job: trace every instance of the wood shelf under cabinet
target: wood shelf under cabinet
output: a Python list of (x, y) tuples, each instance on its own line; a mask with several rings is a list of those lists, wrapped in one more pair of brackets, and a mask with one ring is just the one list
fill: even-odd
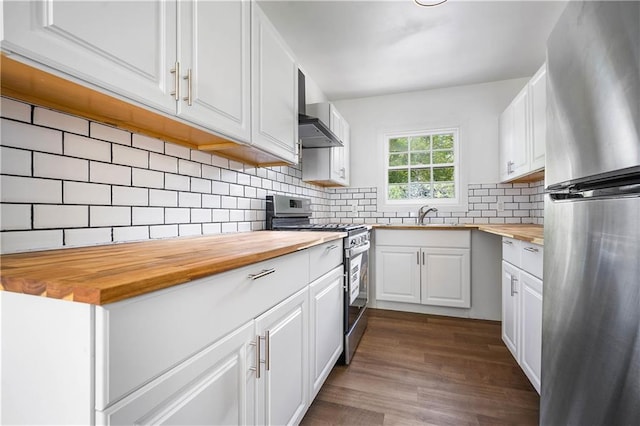
[(155, 112), (119, 98), (86, 86), (11, 58), (3, 52), (0, 57), (1, 83), (1, 95), (40, 106), (46, 107), (117, 127), (129, 131), (143, 134), (194, 149), (209, 152), (219, 156), (253, 165), (262, 166), (286, 165), (287, 163), (274, 156), (248, 145), (244, 145), (179, 121), (161, 113)]

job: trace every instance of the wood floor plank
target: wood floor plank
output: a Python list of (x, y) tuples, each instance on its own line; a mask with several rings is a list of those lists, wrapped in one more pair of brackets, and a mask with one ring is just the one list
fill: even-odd
[(539, 417), (539, 397), (516, 362), (502, 342), (499, 322), (474, 320), (371, 309), (369, 313), (369, 325), (349, 367), (336, 365), (302, 422), (303, 425), (485, 425), (505, 424), (537, 425)]

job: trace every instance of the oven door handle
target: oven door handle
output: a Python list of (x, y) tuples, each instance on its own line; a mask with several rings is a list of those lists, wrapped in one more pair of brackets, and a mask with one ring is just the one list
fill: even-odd
[(348, 258), (352, 258), (361, 253), (368, 251), (370, 248), (370, 243), (368, 240), (365, 244), (352, 248), (346, 250), (346, 254)]

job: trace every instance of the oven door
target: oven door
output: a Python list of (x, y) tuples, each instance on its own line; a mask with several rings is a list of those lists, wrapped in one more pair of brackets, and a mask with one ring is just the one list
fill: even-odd
[(368, 289), (369, 275), (368, 270), (370, 242), (367, 242), (361, 246), (347, 250), (346, 267), (347, 280), (345, 305), (349, 307), (345, 320), (345, 332), (349, 332), (353, 327), (364, 310), (368, 301)]

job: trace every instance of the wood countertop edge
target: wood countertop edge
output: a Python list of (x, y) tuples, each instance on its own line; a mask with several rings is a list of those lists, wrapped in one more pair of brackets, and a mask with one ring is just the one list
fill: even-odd
[[(376, 230), (419, 230), (423, 231), (438, 230), (471, 230), (476, 229), (480, 231), (533, 243), (540, 245), (544, 245), (543, 226), (534, 224), (467, 224), (450, 226), (445, 224), (441, 225), (425, 225), (383, 224), (375, 224), (371, 226)], [(523, 228), (519, 232), (517, 228)]]
[[(6, 270), (0, 276), (0, 291), (6, 291), (63, 300), (99, 305), (103, 305), (124, 300), (193, 281), (202, 278), (222, 273), (304, 250), (319, 245), (344, 238), (347, 234), (343, 232), (315, 232), (312, 241), (307, 237), (304, 241), (281, 244), (275, 248), (236, 256), (230, 259), (222, 260), (213, 260), (209, 263), (192, 267), (185, 265), (164, 273), (152, 274), (143, 279), (137, 279), (101, 287), (97, 285), (93, 287), (84, 283), (80, 285), (77, 280), (65, 279), (36, 279), (26, 276), (7, 276)], [(23, 256), (30, 253), (25, 252), (15, 254)], [(97, 246), (92, 246), (85, 249), (95, 250)], [(56, 252), (63, 253), (66, 249), (56, 250)], [(101, 247), (116, 246), (113, 244)], [(131, 244), (140, 244), (145, 242), (139, 242)]]

